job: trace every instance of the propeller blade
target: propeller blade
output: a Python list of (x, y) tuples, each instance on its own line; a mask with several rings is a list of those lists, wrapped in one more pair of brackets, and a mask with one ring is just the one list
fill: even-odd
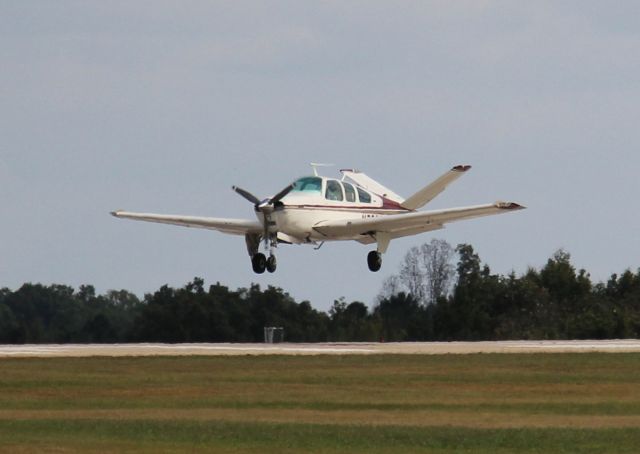
[(294, 184), (292, 183), (289, 185), (274, 196), (268, 201), (272, 204), (274, 204), (278, 202), (283, 198), (294, 188)]
[(243, 189), (233, 185), (232, 189), (237, 193), (252, 203), (256, 206), (258, 206), (261, 202), (258, 198), (249, 192)]

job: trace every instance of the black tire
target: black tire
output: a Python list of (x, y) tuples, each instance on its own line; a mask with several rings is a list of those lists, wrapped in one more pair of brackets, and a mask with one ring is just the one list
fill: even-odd
[(367, 257), (367, 261), (368, 265), (370, 271), (375, 272), (379, 271), (381, 267), (382, 263), (382, 258), (380, 253), (376, 251), (370, 251)]
[(276, 271), (277, 265), (277, 261), (275, 256), (274, 255), (270, 255), (267, 260), (266, 263), (266, 269), (269, 273), (273, 273)]
[(264, 273), (267, 265), (267, 260), (264, 254), (260, 253), (258, 253), (253, 256), (252, 260), (252, 264), (253, 270), (255, 273), (260, 274)]

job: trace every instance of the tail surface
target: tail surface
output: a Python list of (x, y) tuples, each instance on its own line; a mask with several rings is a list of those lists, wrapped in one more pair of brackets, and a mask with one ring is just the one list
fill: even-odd
[(427, 204), (447, 188), (447, 186), (456, 180), (470, 169), (471, 165), (457, 165), (434, 181), (411, 196), (400, 203), (401, 206), (409, 210), (416, 210)]

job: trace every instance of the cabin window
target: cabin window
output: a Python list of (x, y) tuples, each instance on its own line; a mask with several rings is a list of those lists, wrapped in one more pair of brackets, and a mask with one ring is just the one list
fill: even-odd
[(345, 191), (345, 195), (346, 201), (350, 202), (354, 202), (356, 201), (356, 197), (354, 187), (349, 183), (343, 182), (344, 189)]
[(327, 180), (327, 185), (325, 195), (326, 200), (338, 201), (343, 201), (343, 196), (342, 187), (340, 183), (336, 180)]
[(359, 197), (359, 201), (362, 203), (371, 203), (371, 198), (370, 194), (360, 188), (357, 188), (358, 193)]
[(305, 177), (299, 179), (294, 183), (294, 187), (291, 191), (310, 192), (321, 192), (322, 183), (322, 179), (318, 177)]

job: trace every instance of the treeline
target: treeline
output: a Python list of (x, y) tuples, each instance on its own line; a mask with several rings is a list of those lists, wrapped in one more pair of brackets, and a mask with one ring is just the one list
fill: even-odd
[(198, 277), (180, 289), (165, 286), (141, 299), (126, 290), (111, 291), (99, 296), (90, 284), (76, 289), (63, 285), (25, 284), (17, 290), (0, 289), (0, 343), (233, 342), (262, 342), (264, 326), (284, 326), (286, 340), (293, 342), (338, 341), (388, 341), (640, 338), (640, 272), (626, 271), (619, 276), (614, 274), (606, 283), (593, 283), (585, 270), (576, 271), (567, 253), (559, 250), (540, 270), (530, 269), (521, 276), (493, 274), (469, 245), (460, 245), (454, 250), (441, 240), (432, 242), (409, 251), (398, 275), (387, 280), (376, 302), (370, 310), (363, 302), (335, 301), (328, 313), (314, 309), (308, 301), (297, 302), (280, 288), (253, 286), (247, 289), (232, 290), (218, 283), (205, 288), (204, 281)]
[(287, 341), (315, 341), (328, 339), (329, 316), (314, 309), (309, 302), (298, 303), (280, 289), (272, 287), (262, 290), (258, 285), (234, 291), (220, 284), (212, 285), (205, 289), (203, 279), (196, 278), (178, 290), (165, 285), (153, 294), (147, 294), (142, 300), (126, 290), (110, 291), (105, 295), (96, 295), (93, 286), (81, 286), (78, 291), (63, 285), (24, 284), (21, 288), (13, 292), (5, 288), (0, 291), (0, 343), (115, 343), (138, 342), (259, 342), (263, 340), (265, 326), (285, 326)]
[(521, 339), (587, 339), (640, 338), (640, 269), (636, 274), (628, 270), (620, 275), (613, 274), (606, 283), (593, 283), (585, 270), (576, 271), (570, 260), (570, 255), (563, 251), (557, 251), (541, 270), (531, 268), (521, 276), (493, 274), (488, 266), (482, 263), (470, 245), (459, 245), (456, 249), (458, 260), (455, 271), (456, 281), (452, 291), (436, 297), (434, 301), (422, 304), (409, 293), (401, 292), (382, 298), (372, 315), (378, 313), (383, 325), (382, 333), (388, 340), (498, 340)]

